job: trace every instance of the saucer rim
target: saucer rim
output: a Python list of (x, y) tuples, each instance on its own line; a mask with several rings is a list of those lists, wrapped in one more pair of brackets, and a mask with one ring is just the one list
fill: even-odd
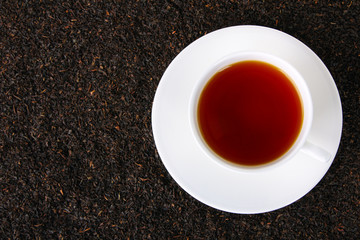
[[(285, 33), (278, 30), (261, 26), (251, 25), (243, 25), (241, 26), (234, 26), (217, 30), (206, 35), (198, 39), (185, 48), (184, 50), (180, 52), (170, 64), (164, 73), (163, 77), (162, 77), (155, 95), (152, 111), (152, 120), (153, 134), (155, 142), (160, 158), (167, 170), (180, 187), (182, 188), (193, 197), (203, 203), (216, 209), (228, 212), (245, 214), (269, 212), (286, 206), (296, 201), (304, 196), (316, 186), (326, 173), (331, 165), (334, 159), (340, 143), (342, 128), (342, 113), (341, 102), (339, 94), (334, 81), (329, 71), (317, 55), (309, 48), (304, 44), (295, 38)], [(328, 77), (327, 82), (332, 84), (332, 90), (336, 90), (332, 93), (337, 95), (336, 104), (339, 105), (335, 107), (340, 115), (336, 116), (341, 120), (337, 122), (337, 127), (335, 131), (340, 131), (336, 140), (336, 148), (331, 160), (326, 165), (324, 164), (322, 176), (318, 179), (314, 180), (312, 186), (308, 186), (306, 191), (299, 197), (278, 205), (277, 207), (269, 208), (263, 208), (259, 207), (257, 210), (251, 209), (248, 210), (244, 209), (240, 210), (227, 207), (223, 204), (218, 204), (211, 199), (207, 199), (192, 190), (191, 187), (176, 169), (168, 159), (168, 154), (162, 145), (159, 132), (158, 114), (161, 115), (159, 107), (159, 96), (165, 87), (164, 82), (166, 81), (168, 73), (176, 68), (180, 58), (189, 51), (201, 40), (202, 41), (210, 36), (214, 36), (214, 34), (221, 35), (221, 33), (228, 34), (233, 30), (248, 31), (271, 31), (281, 35), (291, 41), (295, 41), (303, 45), (312, 55), (313, 61), (319, 65), (324, 73)]]

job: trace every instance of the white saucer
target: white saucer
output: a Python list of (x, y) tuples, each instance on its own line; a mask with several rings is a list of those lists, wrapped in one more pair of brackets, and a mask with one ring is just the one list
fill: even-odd
[[(278, 209), (294, 202), (310, 191), (323, 177), (332, 163), (337, 151), (340, 142), (342, 127), (342, 112), (340, 98), (335, 84), (327, 68), (312, 50), (293, 37), (277, 30), (258, 26), (236, 26), (215, 31), (204, 36), (194, 42), (187, 47), (174, 59), (165, 72), (159, 84), (154, 100), (152, 112), (152, 125), (155, 142), (160, 156), (166, 168), (178, 184), (193, 197), (210, 206), (228, 212), (248, 214), (266, 212)], [(189, 116), (189, 104), (190, 96), (195, 85), (207, 68), (226, 55), (239, 51), (261, 51), (275, 55), (291, 63), (304, 77), (310, 90), (314, 106), (314, 117), (308, 140), (328, 151), (332, 156), (329, 162), (324, 163), (305, 154), (301, 151), (291, 160), (275, 169), (257, 174), (237, 172), (221, 166), (209, 159), (198, 146), (191, 131)]]

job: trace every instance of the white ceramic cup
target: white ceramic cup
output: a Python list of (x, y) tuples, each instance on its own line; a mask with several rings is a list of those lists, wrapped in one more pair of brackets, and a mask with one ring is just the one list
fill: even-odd
[[(190, 100), (190, 123), (194, 137), (199, 146), (208, 157), (222, 166), (238, 171), (253, 172), (257, 172), (270, 169), (279, 166), (290, 160), (301, 150), (321, 161), (326, 162), (331, 158), (330, 154), (326, 151), (308, 142), (307, 139), (311, 127), (313, 115), (313, 106), (310, 92), (305, 81), (301, 75), (291, 64), (280, 58), (270, 54), (261, 52), (237, 52), (224, 57), (207, 70), (201, 80), (196, 84)], [(292, 82), (298, 91), (302, 103), (303, 115), (303, 120), (302, 127), (298, 136), (291, 148), (284, 154), (280, 157), (266, 164), (255, 166), (248, 166), (236, 164), (222, 158), (211, 149), (203, 138), (198, 125), (197, 116), (197, 111), (199, 99), (203, 89), (209, 80), (219, 71), (232, 64), (243, 61), (250, 61), (248, 60), (265, 62), (274, 66), (281, 70)]]

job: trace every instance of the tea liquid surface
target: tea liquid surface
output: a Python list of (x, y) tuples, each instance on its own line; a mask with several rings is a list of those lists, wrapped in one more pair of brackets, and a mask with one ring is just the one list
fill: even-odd
[(290, 149), (296, 140), (302, 127), (303, 117), (302, 103), (296, 88), (284, 73), (276, 67), (260, 61), (244, 61), (233, 64), (218, 72), (208, 81), (199, 98), (197, 113), (199, 128), (205, 141), (212, 150), (223, 159), (241, 165), (253, 166), (265, 164), (275, 160), (280, 157)]

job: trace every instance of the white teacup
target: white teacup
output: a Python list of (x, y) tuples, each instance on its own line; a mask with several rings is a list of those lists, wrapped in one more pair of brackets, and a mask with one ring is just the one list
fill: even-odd
[[(221, 59), (210, 68), (207, 71), (202, 78), (197, 84), (192, 94), (190, 102), (190, 122), (193, 134), (200, 148), (214, 161), (223, 166), (237, 171), (256, 172), (276, 167), (290, 160), (301, 150), (326, 163), (330, 158), (330, 154), (324, 150), (308, 142), (307, 138), (311, 128), (313, 113), (313, 104), (309, 90), (305, 81), (301, 75), (292, 65), (276, 56), (261, 52), (238, 52), (229, 55)], [(282, 155), (278, 158), (266, 164), (251, 166), (236, 164), (224, 159), (214, 152), (208, 145), (204, 139), (199, 128), (197, 111), (199, 99), (202, 92), (208, 81), (219, 71), (235, 63), (249, 60), (254, 61), (258, 61), (267, 63), (281, 70), (289, 79), (298, 91), (299, 96), (302, 102), (303, 118), (302, 126), (297, 138), (291, 147)]]

